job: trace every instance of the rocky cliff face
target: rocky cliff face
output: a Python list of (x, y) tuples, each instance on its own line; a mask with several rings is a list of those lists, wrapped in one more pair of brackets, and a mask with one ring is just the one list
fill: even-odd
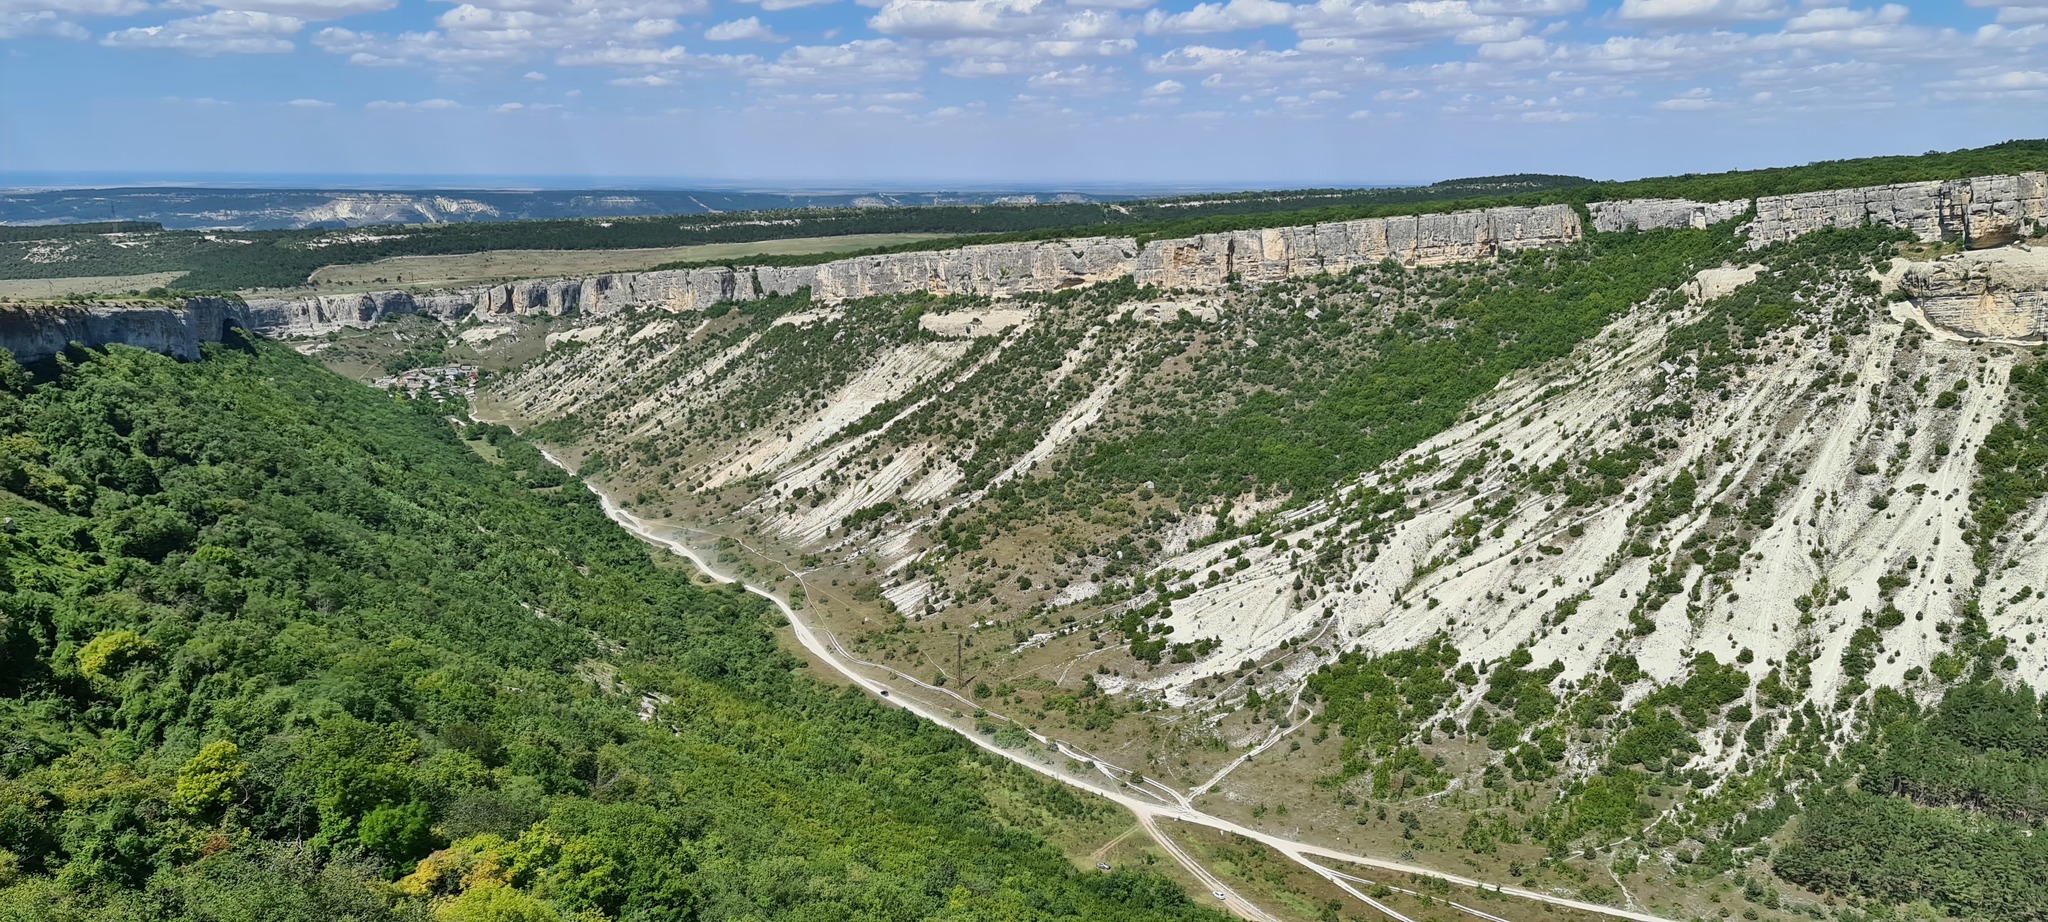
[(817, 300), (835, 302), (870, 296), (924, 291), (939, 295), (968, 294), (999, 297), (1092, 284), (1131, 275), (1139, 252), (1135, 238), (1096, 238), (973, 246), (950, 250), (875, 255), (800, 267), (721, 267), (603, 275), (580, 279), (533, 280), (429, 294), (390, 292), (283, 299), (251, 299), (241, 318), (250, 329), (277, 335), (318, 335), (338, 329), (366, 327), (397, 314), (425, 314), (450, 323), (474, 314), (488, 318), (579, 313), (601, 317), (629, 307), (647, 306), (673, 310), (697, 310), (722, 302), (745, 301), (809, 288)]
[[(487, 317), (580, 314), (602, 316), (637, 305), (684, 311), (808, 288), (817, 300), (833, 303), (869, 296), (918, 292), (1004, 296), (1055, 290), (1123, 278), (1168, 289), (1215, 290), (1234, 278), (1253, 283), (1345, 270), (1387, 259), (1419, 266), (1489, 258), (1501, 252), (1569, 244), (1582, 236), (1579, 217), (1568, 205), (1550, 205), (1386, 218), (1201, 235), (1140, 244), (1128, 236), (970, 246), (950, 250), (873, 255), (801, 267), (722, 267), (527, 281), (420, 295), (401, 292), (252, 300), (240, 317), (252, 330), (281, 335), (316, 335), (340, 328), (369, 326), (393, 314), (422, 313), (450, 322), (475, 314)], [(1975, 248), (2000, 246), (2048, 227), (2048, 174), (2029, 173), (1768, 197), (1756, 200), (1757, 218), (1746, 227), (1753, 249), (1831, 226), (1856, 226), (1868, 221), (1910, 229), (1926, 240), (1960, 240)], [(1752, 204), (1747, 200), (1708, 203), (1677, 199), (1639, 199), (1590, 204), (1593, 228), (1604, 232), (1705, 226), (1740, 216)]]
[(290, 299), (252, 298), (236, 311), (238, 319), (247, 328), (264, 333), (313, 336), (343, 329), (367, 327), (394, 316), (406, 314), (426, 314), (448, 322), (461, 319), (476, 309), (479, 299), (473, 294), (454, 292), (426, 296), (394, 291), (350, 295), (316, 296)]
[(1921, 182), (1758, 198), (1756, 220), (1747, 227), (1753, 249), (1827, 227), (1854, 227), (1869, 222), (1910, 230), (1924, 241), (1958, 241), (1973, 249), (2005, 245), (2040, 230), (2048, 220), (2048, 173), (2038, 172), (1939, 182)]
[(1929, 325), (1964, 338), (2033, 343), (2048, 341), (2048, 250), (2015, 247), (1965, 254), (1931, 262), (1906, 263), (1899, 277), (1900, 286)]
[(1173, 289), (1214, 289), (1235, 278), (1253, 282), (1342, 271), (1387, 259), (1407, 264), (1432, 264), (1489, 258), (1501, 252), (1571, 243), (1581, 237), (1578, 216), (1567, 206), (1555, 205), (1388, 218), (1214, 234), (1152, 242), (1138, 256), (1134, 275), (1138, 284)]
[(1615, 232), (1672, 228), (1701, 228), (1738, 217), (1749, 208), (1749, 200), (1705, 203), (1681, 199), (1634, 199), (1593, 203), (1588, 206), (1594, 228), (1597, 232)]
[(199, 359), (201, 343), (220, 341), (225, 329), (234, 322), (239, 305), (221, 298), (194, 298), (179, 305), (124, 303), (65, 305), (0, 305), (0, 345), (22, 363), (34, 362), (57, 355), (73, 342), (93, 347), (122, 344), (188, 360)]
[(1339, 271), (1388, 258), (1414, 265), (1488, 258), (1500, 252), (1570, 243), (1580, 238), (1579, 220), (1570, 207), (1559, 205), (1366, 220), (1156, 241), (1142, 248), (1131, 237), (1096, 237), (1054, 241), (980, 245), (948, 250), (864, 256), (812, 266), (711, 268), (605, 275), (582, 279), (537, 280), (424, 295), (396, 292), (286, 299), (252, 299), (242, 318), (251, 329), (279, 335), (319, 335), (339, 328), (368, 326), (394, 314), (423, 313), (451, 322), (473, 314), (490, 317), (579, 313), (601, 316), (635, 305), (685, 311), (810, 288), (813, 298), (829, 303), (871, 296), (917, 292), (1003, 296), (1057, 290), (1134, 276), (1139, 283), (1179, 289), (1213, 289), (1235, 277), (1256, 281)]

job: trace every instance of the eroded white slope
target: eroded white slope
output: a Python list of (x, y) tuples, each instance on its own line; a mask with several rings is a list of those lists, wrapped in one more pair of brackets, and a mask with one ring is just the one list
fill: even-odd
[[(1704, 651), (1759, 678), (1798, 652), (1811, 659), (1812, 698), (1828, 701), (1847, 684), (1841, 657), (1855, 629), (1881, 606), (1879, 577), (1904, 575), (1906, 582), (1889, 599), (1908, 619), (1887, 633), (1869, 683), (1898, 685), (1948, 647), (1942, 634), (1971, 592), (1975, 570), (1964, 535), (1977, 448), (2001, 415), (2013, 350), (1936, 341), (1886, 314), (1837, 344), (1801, 326), (1777, 335), (1722, 395), (1695, 395), (1691, 418), (1655, 429), (1663, 446), (1620, 495), (1578, 508), (1526, 485), (1527, 470), (1630, 445), (1641, 436), (1627, 414), (1656, 405), (1664, 331), (1690, 317), (1640, 309), (1566, 360), (1507, 381), (1467, 421), (1427, 442), (1357, 485), (1401, 493), (1415, 513), (1389, 531), (1375, 554), (1346, 529), (1339, 499), (1303, 510), (1270, 547), (1231, 542), (1169, 559), (1162, 568), (1192, 573), (1197, 586), (1221, 569), (1223, 578), (1170, 605), (1174, 640), (1218, 639), (1214, 653), (1141, 683), (1179, 705), (1198, 701), (1193, 683), (1276, 653), (1283, 642), (1334, 632), (1321, 657), (1296, 657), (1289, 671), (1298, 674), (1344, 649), (1387, 650), (1410, 646), (1445, 631), (1467, 660), (1495, 661), (1527, 643), (1537, 662), (1563, 661), (1566, 676), (1589, 674), (1611, 653), (1633, 654), (1653, 682), (1681, 680), (1692, 657)], [(1985, 591), (1993, 628), (2013, 636), (2019, 675), (2038, 683), (2048, 672), (2048, 651), (2023, 637), (2043, 616), (2040, 557), (2010, 553)], [(1738, 529), (1749, 546), (1736, 569), (1711, 577), (1677, 549), (1696, 533), (1728, 533), (1712, 504), (1740, 504), (1764, 482), (1794, 476), (1764, 528)], [(1655, 491), (1682, 471), (1692, 471), (1701, 485), (1693, 508), (1657, 529), (1631, 527)], [(1656, 628), (1643, 636), (1629, 625), (1661, 563), (1682, 574), (1683, 590), (1644, 612)], [(1313, 549), (1332, 539), (1347, 543), (1343, 563), (1316, 588)], [(1470, 541), (1457, 528), (1475, 510), (1512, 496), (1518, 503), (1506, 516), (1488, 516)], [(1434, 490), (1462, 461), (1488, 459), (1464, 490)], [(2024, 531), (2048, 527), (2048, 510), (2030, 509)], [(1954, 406), (1939, 406), (1935, 397), (1966, 380)], [(1431, 473), (1406, 477), (1388, 473), (1434, 461)], [(1826, 596), (1805, 612), (1794, 601), (1818, 591)], [(1570, 615), (1559, 617), (1559, 603), (1583, 593)], [(1647, 556), (1627, 553), (1636, 540), (1651, 545)], [(1704, 282), (1724, 291), (1729, 279), (1720, 273)]]

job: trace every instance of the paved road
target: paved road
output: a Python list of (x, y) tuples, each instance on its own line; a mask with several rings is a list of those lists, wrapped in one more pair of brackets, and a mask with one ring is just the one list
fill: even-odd
[[(1031, 758), (1027, 753), (1003, 747), (922, 703), (889, 692), (891, 686), (864, 673), (859, 666), (877, 666), (850, 656), (829, 633), (813, 627), (773, 593), (719, 571), (689, 546), (664, 534), (616, 504), (609, 496), (592, 488), (610, 518), (640, 538), (686, 558), (712, 577), (767, 599), (783, 613), (800, 644), (852, 682), (887, 702), (961, 734), (968, 741), (993, 754), (1065, 784), (1094, 793), (1129, 809), (1173, 858), (1213, 893), (1223, 893), (1222, 905), (1239, 917), (1256, 922), (1275, 922), (1275, 918), (1237, 894), (1158, 830), (1155, 821), (1165, 818), (1222, 830), (1266, 845), (1398, 922), (1410, 920), (1352, 886), (1359, 879), (1335, 871), (1312, 859), (1334, 860), (1395, 873), (1434, 877), (1456, 886), (1488, 889), (1506, 895), (1635, 922), (1677, 922), (1665, 917), (1480, 881), (1411, 864), (1374, 858), (1287, 839), (1246, 827), (1196, 810), (1185, 796), (1167, 790), (1175, 803), (1140, 798)], [(888, 670), (930, 691), (958, 698), (955, 694)], [(1035, 739), (1059, 752), (1068, 747), (1034, 733)], [(1456, 907), (1489, 921), (1500, 918), (1469, 907)], [(543, 452), (551, 462), (561, 462)]]

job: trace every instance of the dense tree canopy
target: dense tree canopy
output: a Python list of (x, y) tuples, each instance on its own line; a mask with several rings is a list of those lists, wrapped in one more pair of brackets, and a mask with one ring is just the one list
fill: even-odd
[(125, 348), (66, 356), (40, 382), (0, 359), (0, 611), (0, 920), (755, 919), (1174, 919), (1210, 917), (1161, 877), (1080, 872), (1038, 836), (1051, 823), (1108, 809), (975, 751), (945, 730), (808, 678), (776, 645), (759, 602), (700, 585), (607, 522), (591, 497), (501, 431), (489, 453), (466, 446), (438, 407), (400, 402), (331, 375), (282, 348), (238, 342), (187, 364)]

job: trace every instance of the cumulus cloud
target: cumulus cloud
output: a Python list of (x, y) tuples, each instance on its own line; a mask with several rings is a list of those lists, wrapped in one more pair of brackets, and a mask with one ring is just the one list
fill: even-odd
[(1941, 81), (1930, 86), (1938, 98), (1954, 100), (2026, 99), (2037, 100), (2048, 96), (2048, 72), (2037, 70), (1995, 70), (1958, 79)]
[(1294, 21), (1298, 10), (1294, 5), (1274, 0), (1230, 0), (1224, 3), (1200, 3), (1188, 11), (1170, 15), (1153, 9), (1145, 18), (1145, 31), (1157, 34), (1214, 34), (1285, 25)]
[(333, 108), (334, 103), (318, 99), (308, 98), (300, 98), (289, 101), (286, 105), (298, 108), (316, 109)]
[(603, 47), (564, 53), (555, 60), (561, 66), (590, 66), (635, 67), (676, 65), (687, 62), (691, 56), (682, 46), (655, 47), (609, 44)]
[(1052, 5), (1044, 0), (888, 0), (868, 22), (870, 28), (885, 34), (933, 38), (985, 35), (1022, 35), (1043, 31), (1051, 26), (1053, 19)]
[(392, 34), (364, 33), (331, 26), (314, 36), (315, 47), (347, 57), (351, 63), (369, 66), (433, 66), (460, 69), (542, 60), (552, 57), (595, 56), (609, 49), (659, 50), (681, 27), (677, 17), (700, 15), (708, 9), (708, 0), (628, 0), (600, 3), (595, 0), (491, 0), (503, 6), (485, 6), (464, 2), (440, 14), (430, 30)]
[(148, 10), (148, 4), (142, 0), (0, 0), (0, 39), (47, 37), (80, 40), (90, 38), (91, 32), (75, 20), (83, 18), (132, 15)]
[(704, 36), (709, 41), (747, 41), (780, 42), (788, 40), (761, 23), (757, 17), (750, 16), (742, 19), (719, 23), (706, 29)]
[(786, 51), (771, 62), (758, 62), (740, 68), (750, 83), (759, 86), (782, 86), (796, 84), (888, 83), (915, 80), (923, 74), (926, 62), (902, 44), (890, 39), (869, 39), (828, 46), (797, 46)]
[(1103, 95), (1119, 88), (1115, 68), (1101, 68), (1091, 65), (1080, 65), (1072, 68), (1051, 70), (1031, 76), (1026, 83), (1031, 89), (1043, 91), (1055, 91), (1073, 95)]
[(260, 12), (289, 16), (305, 21), (324, 21), (389, 10), (397, 6), (397, 0), (204, 0), (206, 6), (230, 10)]
[(90, 38), (90, 32), (78, 24), (62, 18), (55, 11), (45, 10), (10, 11), (0, 10), (0, 40), (35, 37), (52, 37), (79, 40)]
[(1477, 53), (1481, 59), (1504, 60), (1524, 60), (1544, 57), (1550, 47), (1544, 39), (1533, 36), (1526, 36), (1512, 40), (1480, 44)]
[(1823, 7), (1809, 10), (1787, 21), (1784, 27), (1784, 31), (1795, 33), (1838, 31), (1881, 25), (1896, 25), (1905, 21), (1910, 11), (1900, 4), (1886, 4), (1876, 9), (1853, 9), (1845, 7)]
[(839, 0), (739, 0), (744, 3), (756, 3), (765, 11), (772, 12), (835, 3)]
[(1699, 25), (1719, 25), (1784, 18), (1789, 12), (1783, 0), (1624, 0), (1616, 15), (1622, 20), (1658, 24)]
[(1381, 3), (1370, 0), (1323, 0), (1297, 17), (1296, 29), (1302, 36), (1370, 39), (1384, 42), (1409, 43), (1446, 39), (1465, 44), (1508, 41), (1522, 36), (1532, 23), (1527, 18), (1509, 14), (1516, 6), (1463, 0), (1414, 0), (1404, 3)]
[(1668, 111), (1695, 111), (1716, 108), (1721, 104), (1713, 99), (1712, 91), (1706, 88), (1694, 88), (1656, 103), (1655, 108)]
[(306, 22), (294, 17), (255, 11), (222, 10), (198, 16), (174, 20), (163, 25), (131, 28), (109, 33), (100, 43), (108, 47), (168, 49), (203, 56), (227, 54), (273, 54), (291, 52), (296, 45), (287, 37), (300, 31)]

